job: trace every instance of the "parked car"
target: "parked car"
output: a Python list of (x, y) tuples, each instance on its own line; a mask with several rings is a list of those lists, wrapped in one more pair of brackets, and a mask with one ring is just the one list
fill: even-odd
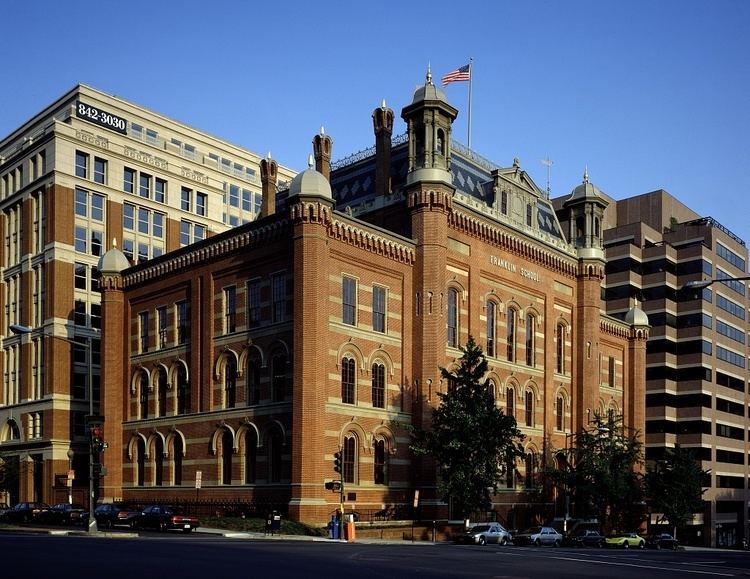
[(515, 535), (513, 540), (514, 544), (524, 544), (537, 546), (546, 545), (551, 545), (557, 547), (561, 546), (563, 542), (563, 535), (551, 527), (541, 526), (533, 527)]
[(38, 502), (22, 502), (17, 504), (5, 514), (5, 520), (10, 522), (21, 523), (37, 522), (42, 520), (50, 508), (46, 503)]
[(670, 534), (666, 533), (660, 533), (649, 536), (646, 541), (646, 546), (651, 548), (660, 549), (666, 549), (677, 550), (679, 545), (677, 540)]
[(137, 520), (137, 527), (147, 529), (156, 529), (160, 531), (164, 531), (172, 529), (178, 529), (185, 532), (189, 532), (199, 527), (200, 523), (196, 516), (185, 514), (178, 509), (170, 507), (157, 505), (152, 505), (143, 509), (140, 516)]
[(87, 512), (81, 504), (71, 504), (66, 502), (53, 505), (47, 512), (42, 515), (42, 520), (53, 524), (68, 525), (83, 524), (87, 516)]
[(630, 548), (636, 548), (643, 549), (645, 546), (645, 539), (633, 531), (624, 533), (614, 534), (607, 537), (605, 543), (609, 547), (618, 547), (627, 549)]
[(505, 545), (512, 541), (512, 535), (503, 526), (498, 523), (489, 523), (485, 524), (478, 524), (474, 525), (464, 532), (459, 534), (455, 537), (454, 541), (458, 543), (463, 543), (484, 545), (490, 543)]
[(567, 538), (566, 543), (567, 544), (574, 547), (596, 547), (598, 548), (602, 547), (605, 541), (605, 537), (595, 530), (588, 529), (573, 534)]
[(5, 515), (10, 509), (9, 505), (6, 503), (0, 503), (0, 521), (6, 520), (5, 519)]
[(115, 526), (126, 526), (134, 528), (140, 515), (140, 511), (130, 510), (122, 506), (111, 503), (106, 503), (96, 507), (94, 516), (98, 526), (104, 528), (111, 528)]

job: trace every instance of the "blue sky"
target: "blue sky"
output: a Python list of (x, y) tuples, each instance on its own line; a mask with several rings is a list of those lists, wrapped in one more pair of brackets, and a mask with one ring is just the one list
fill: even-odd
[[(474, 58), (471, 148), (504, 167), (516, 157), (542, 188), (546, 187), (547, 171), (541, 160), (550, 157), (552, 196), (567, 194), (580, 182), (586, 165), (592, 182), (616, 199), (663, 188), (703, 216), (711, 216), (750, 243), (747, 210), (750, 204), (750, 2), (743, 0), (508, 0), (407, 2), (307, 1), (303, 2), (177, 1), (38, 0), (5, 3), (0, 12), (3, 23), (3, 86), (0, 92), (0, 137), (5, 135), (81, 81), (264, 155), (269, 149), (280, 164), (299, 170), (305, 168), (313, 136), (322, 125), (334, 141), (334, 160), (373, 145), (371, 112), (384, 99), (396, 113), (395, 135), (405, 131), (399, 114), (423, 79), (429, 62), (435, 79)], [(453, 136), (467, 145), (468, 83), (453, 83), (445, 89), (449, 100), (460, 110)]]

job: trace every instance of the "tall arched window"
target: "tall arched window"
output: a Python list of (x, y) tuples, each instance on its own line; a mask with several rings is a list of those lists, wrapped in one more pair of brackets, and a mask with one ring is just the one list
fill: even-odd
[(233, 437), (231, 431), (224, 427), (221, 438), (221, 479), (220, 484), (225, 485), (231, 485), (232, 481), (232, 465), (233, 443)]
[(525, 422), (526, 426), (530, 427), (534, 427), (534, 402), (533, 400), (534, 396), (532, 390), (526, 390), (525, 395)]
[(556, 372), (560, 374), (565, 374), (565, 327), (562, 323), (558, 323), (556, 327)]
[(145, 460), (146, 456), (145, 442), (138, 436), (136, 444), (136, 472), (135, 477), (136, 485), (142, 487), (145, 483), (145, 470), (146, 462)]
[(372, 367), (372, 401), (373, 407), (380, 408), (385, 408), (385, 366), (379, 362), (375, 362)]
[(260, 361), (256, 359), (248, 359), (246, 375), (247, 389), (246, 399), (248, 405), (256, 405), (260, 403)]
[(496, 397), (496, 387), (494, 381), (490, 379), (490, 380), (487, 381), (487, 388), (488, 392), (494, 401)]
[(274, 402), (279, 402), (285, 400), (286, 388), (286, 356), (282, 353), (274, 356), (272, 360), (272, 397)]
[(267, 465), (269, 482), (281, 482), (282, 462), (282, 439), (281, 435), (278, 431), (274, 431), (268, 438), (267, 449)]
[(183, 458), (184, 450), (181, 436), (174, 436), (172, 443), (173, 471), (173, 485), (178, 486), (182, 485), (182, 480)]
[(495, 334), (496, 322), (496, 304), (492, 301), (488, 301), (486, 305), (486, 326), (487, 340), (486, 355), (494, 358), (496, 354), (496, 338)]
[(236, 404), (236, 380), (237, 372), (236, 363), (233, 357), (229, 356), (226, 362), (224, 374), (225, 404), (225, 408), (234, 408)]
[(176, 376), (177, 400), (177, 414), (186, 414), (190, 412), (190, 390), (185, 367), (180, 363), (177, 368)]
[(535, 331), (536, 319), (533, 314), (527, 314), (526, 319), (526, 364), (531, 367), (535, 366)]
[(148, 378), (145, 372), (142, 372), (140, 377), (139, 386), (139, 418), (144, 419), (148, 418), (149, 408), (149, 383)]
[(507, 360), (511, 362), (515, 362), (516, 331), (517, 321), (517, 311), (513, 308), (509, 308), (507, 311), (507, 333), (506, 337), (507, 345)]
[(167, 392), (168, 394), (167, 385), (167, 375), (165, 369), (160, 367), (158, 371), (157, 381), (158, 379), (158, 415), (161, 417), (166, 416), (167, 412)]
[(557, 396), (556, 401), (556, 410), (555, 414), (556, 418), (556, 430), (563, 431), (565, 426), (564, 417), (564, 400), (562, 396)]
[(458, 347), (459, 314), (458, 309), (458, 291), (454, 288), (448, 288), (447, 301), (447, 344), (451, 347)]
[(527, 453), (525, 460), (525, 487), (529, 489), (535, 487), (537, 464), (536, 456), (532, 453)]
[(353, 358), (347, 357), (342, 358), (341, 371), (341, 394), (342, 402), (348, 404), (354, 404), (355, 400), (355, 362)]
[(506, 415), (510, 417), (515, 417), (515, 393), (514, 388), (510, 387), (506, 389)]
[(374, 484), (386, 484), (387, 468), (386, 457), (387, 459), (386, 446), (386, 440), (379, 438), (374, 441)]
[(342, 474), (344, 483), (355, 483), (356, 474), (357, 452), (357, 439), (355, 434), (349, 434), (344, 438), (343, 451), (343, 472)]
[(162, 440), (157, 436), (154, 440), (153, 448), (154, 456), (154, 482), (155, 486), (163, 486), (163, 465), (164, 452)]
[(244, 480), (245, 484), (253, 484), (256, 482), (257, 460), (257, 434), (251, 427), (245, 432)]

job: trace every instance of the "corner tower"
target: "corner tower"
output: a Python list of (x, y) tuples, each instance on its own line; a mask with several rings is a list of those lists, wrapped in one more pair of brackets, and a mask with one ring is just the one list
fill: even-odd
[(609, 204), (599, 189), (589, 181), (587, 169), (581, 184), (576, 187), (562, 207), (569, 212), (569, 239), (576, 249), (578, 255), (576, 324), (579, 330), (581, 338), (576, 345), (574, 365), (575, 371), (573, 390), (573, 430), (577, 431), (587, 426), (589, 420), (598, 408), (598, 383), (590, 377), (598, 376), (600, 350), (599, 337), (600, 321), (602, 312), (601, 287), (605, 271), (605, 257), (603, 247), (603, 221), (604, 211)]

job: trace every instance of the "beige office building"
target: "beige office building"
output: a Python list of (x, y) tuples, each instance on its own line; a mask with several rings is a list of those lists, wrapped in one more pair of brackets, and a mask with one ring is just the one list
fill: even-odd
[[(133, 263), (147, 260), (257, 218), (262, 202), (258, 155), (121, 99), (80, 84), (0, 141), (0, 316), (2, 387), (0, 391), (0, 453), (8, 480), (1, 501), (37, 500), (51, 503), (68, 499), (70, 478), (74, 502), (84, 502), (88, 481), (88, 438), (86, 415), (99, 412), (99, 378), (101, 306), (95, 267), (100, 257), (115, 242)], [(278, 166), (278, 182), (281, 187), (295, 175), (290, 169)]]

